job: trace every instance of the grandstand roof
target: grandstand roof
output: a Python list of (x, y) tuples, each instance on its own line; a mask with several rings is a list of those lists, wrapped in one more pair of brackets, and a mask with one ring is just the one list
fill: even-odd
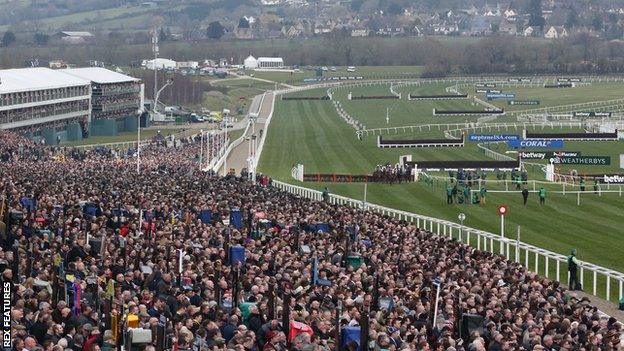
[(56, 71), (48, 68), (38, 67), (34, 68), (28, 68), (0, 70), (0, 93), (6, 93), (19, 92), (67, 87), (89, 85), (90, 81), (78, 77), (65, 74), (60, 71)]
[(107, 69), (99, 67), (88, 67), (84, 68), (72, 68), (61, 71), (73, 76), (88, 80), (95, 83), (102, 84), (120, 83), (129, 82), (138, 82), (139, 79)]

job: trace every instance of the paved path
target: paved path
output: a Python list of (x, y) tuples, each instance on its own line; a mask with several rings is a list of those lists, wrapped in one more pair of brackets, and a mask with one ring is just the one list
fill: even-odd
[[(251, 127), (248, 130), (244, 137), (251, 137), (255, 131), (256, 139), (256, 143), (258, 143), (260, 136), (260, 132), (265, 133), (266, 121), (270, 114), (272, 108), (273, 92), (267, 92), (261, 105), (257, 109), (250, 108), (250, 112), (258, 111), (258, 117), (255, 124)], [(237, 175), (241, 170), (248, 167), (248, 161), (250, 141), (244, 139), (243, 142), (233, 149), (227, 158), (227, 169), (234, 169)], [(223, 172), (223, 166), (220, 171)]]

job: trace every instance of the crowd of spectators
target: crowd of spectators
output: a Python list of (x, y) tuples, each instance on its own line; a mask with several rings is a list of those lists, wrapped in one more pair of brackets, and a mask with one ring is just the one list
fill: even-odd
[(70, 124), (80, 124), (84, 136), (87, 125), (87, 117), (75, 117), (73, 118), (41, 123), (34, 125), (16, 128), (11, 129), (13, 133), (21, 135), (28, 135), (28, 134), (36, 136), (39, 135), (42, 130), (49, 128), (59, 131), (65, 127)]
[(10, 123), (27, 120), (36, 119), (65, 114), (74, 112), (85, 111), (85, 114), (89, 109), (89, 100), (81, 100), (79, 101), (73, 101), (46, 105), (42, 105), (31, 107), (1, 111), (0, 112), (0, 124)]
[(93, 84), (92, 90), (94, 95), (124, 94), (133, 93), (138, 93), (140, 90), (140, 85), (135, 82), (121, 82), (123, 83), (99, 84)]
[[(602, 314), (585, 299), (579, 299), (559, 283), (530, 272), (520, 264), (425, 231), (412, 224), (367, 211), (297, 197), (268, 186), (257, 185), (235, 176), (221, 177), (197, 170), (198, 141), (190, 139), (178, 147), (147, 146), (142, 149), (141, 172), (137, 174), (132, 156), (116, 157), (105, 149), (91, 151), (65, 150), (66, 158), (55, 157), (63, 150), (36, 145), (8, 132), (0, 132), (0, 197), (7, 198), (10, 221), (2, 238), (0, 256), (3, 280), (14, 280), (11, 319), (13, 348), (17, 351), (94, 351), (115, 349), (121, 341), (124, 315), (136, 315), (138, 327), (152, 330), (153, 342), (139, 347), (148, 351), (166, 349), (180, 350), (357, 350), (354, 341), (340, 346), (338, 328), (366, 327), (370, 341), (362, 350), (618, 350), (622, 324)], [(459, 319), (468, 314), (482, 317), (479, 327), (461, 335)], [(244, 263), (229, 264), (231, 247), (244, 247)], [(436, 282), (440, 283), (440, 295), (436, 300)]]

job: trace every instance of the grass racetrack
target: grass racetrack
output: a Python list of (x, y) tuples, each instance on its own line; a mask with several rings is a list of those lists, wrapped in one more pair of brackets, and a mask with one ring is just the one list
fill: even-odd
[[(577, 206), (577, 195), (548, 193), (546, 205), (540, 206), (536, 194), (531, 193), (527, 207), (523, 206), (520, 193), (488, 193), (486, 205), (446, 205), (444, 184), (440, 182), (432, 185), (419, 182), (399, 185), (368, 184), (368, 202), (458, 222), (456, 217), (461, 211), (467, 215), (465, 225), (495, 233), (500, 233), (500, 221), (496, 211), (497, 205), (504, 203), (510, 208), (505, 223), (507, 236), (515, 237), (517, 225), (521, 225), (521, 240), (546, 249), (567, 255), (572, 248), (578, 249), (580, 259), (624, 272), (624, 261), (621, 254), (624, 249), (624, 196), (614, 193), (596, 195), (589, 191), (581, 195), (581, 205)], [(297, 163), (304, 164), (306, 173), (331, 173), (370, 174), (378, 163), (396, 163), (401, 155), (412, 154), (415, 160), (428, 160), (489, 159), (471, 142), (465, 148), (401, 149), (381, 149), (376, 147), (376, 137), (368, 137), (361, 141), (356, 138), (355, 130), (340, 119), (330, 101), (281, 101), (278, 98), (258, 170), (280, 180), (302, 185), (290, 177), (291, 167)], [(366, 123), (385, 125), (385, 109), (391, 105), (391, 125), (404, 125), (416, 111), (405, 110), (420, 102), (402, 100), (398, 101), (373, 100), (363, 103), (351, 100), (345, 107), (353, 116), (370, 119)], [(624, 153), (624, 145), (621, 141), (603, 144), (594, 142), (581, 145), (573, 143), (564, 149), (571, 150), (581, 147), (584, 155), (598, 155), (604, 151), (614, 156)], [(362, 183), (347, 184), (306, 182), (305, 187), (321, 189), (327, 186), (331, 192), (359, 199), (363, 197), (364, 187)], [(609, 170), (616, 173), (619, 159), (615, 158)], [(544, 180), (543, 176), (537, 172), (531, 172), (532, 179)], [(450, 118), (430, 116), (443, 123)], [(417, 138), (427, 137), (422, 134), (410, 136)], [(323, 95), (312, 91), (309, 96)], [(596, 151), (592, 152), (591, 144), (596, 146)], [(344, 104), (346, 98), (337, 97)], [(421, 112), (431, 110), (423, 107)], [(419, 121), (408, 124), (423, 124)], [(397, 107), (400, 103), (407, 107)], [(560, 185), (553, 188), (561, 190)]]

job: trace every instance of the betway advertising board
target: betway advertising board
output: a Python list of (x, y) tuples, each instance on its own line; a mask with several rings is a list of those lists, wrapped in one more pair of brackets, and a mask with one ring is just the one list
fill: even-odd
[(588, 177), (592, 178), (597, 179), (599, 183), (608, 184), (624, 184), (624, 174), (597, 174), (595, 175), (588, 175)]
[(551, 162), (555, 164), (578, 165), (600, 166), (611, 165), (611, 156), (583, 156), (581, 157), (555, 157), (551, 158)]
[(581, 152), (575, 151), (521, 151), (517, 153), (521, 159), (534, 159), (545, 160), (543, 159), (549, 160), (550, 158), (561, 157), (577, 157), (581, 156)]
[(514, 99), (516, 98), (516, 94), (512, 93), (488, 93), (487, 92), (486, 97), (488, 100), (505, 99)]
[(575, 117), (610, 117), (612, 116), (612, 112), (595, 112), (591, 111), (593, 112), (574, 112), (573, 115)]
[(521, 139), (523, 140), (511, 140), (507, 142), (509, 148), (553, 148), (560, 149), (564, 147), (564, 143), (563, 140), (527, 140)]
[(469, 141), (486, 141), (491, 142), (498, 141), (502, 141), (517, 140), (521, 138), (517, 135), (497, 134), (472, 134), (470, 135), (469, 136)]

